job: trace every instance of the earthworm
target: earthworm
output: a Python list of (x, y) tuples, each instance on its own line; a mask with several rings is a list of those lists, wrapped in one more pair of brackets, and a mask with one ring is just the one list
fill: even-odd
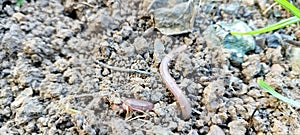
[(147, 102), (149, 101), (140, 100), (132, 98), (126, 98), (123, 103), (122, 105), (123, 109), (127, 110), (140, 111), (147, 111), (152, 110), (154, 106), (153, 103)]
[(150, 111), (154, 108), (154, 104), (150, 102), (146, 101), (133, 98), (127, 98), (121, 103), (123, 104), (112, 104), (111, 106), (112, 110), (117, 111), (115, 112), (123, 113), (124, 109), (127, 113), (130, 111), (138, 111), (143, 112)]
[(174, 49), (168, 54), (164, 57), (160, 65), (160, 72), (162, 79), (162, 80), (170, 91), (172, 92), (179, 104), (182, 112), (183, 119), (189, 119), (192, 111), (191, 106), (188, 99), (185, 96), (182, 91), (178, 86), (175, 81), (171, 76), (169, 73), (168, 64), (169, 63), (171, 59), (175, 58), (180, 53), (184, 51), (187, 47), (187, 45), (183, 45), (179, 47)]

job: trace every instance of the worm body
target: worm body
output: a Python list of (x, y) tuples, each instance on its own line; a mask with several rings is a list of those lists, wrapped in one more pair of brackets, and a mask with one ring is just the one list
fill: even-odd
[(174, 49), (168, 54), (164, 57), (160, 65), (160, 75), (161, 73), (162, 80), (170, 91), (172, 92), (179, 104), (182, 112), (183, 119), (189, 119), (192, 111), (191, 106), (188, 100), (182, 92), (182, 91), (178, 86), (175, 81), (171, 76), (169, 73), (168, 64), (169, 63), (171, 59), (175, 58), (178, 54), (184, 51), (187, 47), (187, 45), (184, 45)]
[(122, 105), (122, 108), (126, 110), (139, 111), (147, 111), (152, 110), (154, 106), (153, 103), (147, 102), (149, 101), (140, 100), (132, 98), (129, 98), (125, 99)]

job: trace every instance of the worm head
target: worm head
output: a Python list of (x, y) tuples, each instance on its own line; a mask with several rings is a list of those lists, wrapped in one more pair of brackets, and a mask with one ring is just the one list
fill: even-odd
[(111, 107), (111, 109), (117, 113), (117, 114), (121, 114), (125, 111), (124, 110), (121, 105), (117, 104), (112, 104)]

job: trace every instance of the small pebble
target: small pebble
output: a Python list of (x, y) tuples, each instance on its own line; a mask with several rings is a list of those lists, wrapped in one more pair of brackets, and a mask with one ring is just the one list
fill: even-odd
[(19, 12), (18, 13), (14, 13), (12, 17), (17, 19), (19, 21), (23, 21), (25, 17), (25, 15)]
[(277, 32), (277, 34), (275, 33), (271, 35), (268, 35), (266, 39), (267, 39), (267, 46), (270, 47), (275, 48), (279, 46), (280, 44), (279, 39), (280, 41), (280, 36)]
[(145, 53), (145, 52), (149, 50), (150, 46), (149, 48), (149, 44), (146, 39), (142, 37), (139, 37), (135, 39), (133, 45), (135, 49), (136, 53), (141, 54), (141, 55)]
[(298, 30), (295, 32), (295, 36), (298, 40), (299, 42), (300, 38), (300, 30)]
[(232, 121), (228, 124), (229, 129), (229, 133), (232, 135), (242, 135), (246, 134), (247, 129), (246, 128), (248, 124), (244, 119), (240, 119)]
[(105, 76), (106, 76), (111, 73), (110, 72), (107, 68), (104, 68), (103, 72), (102, 70), (102, 75)]
[(249, 6), (253, 6), (255, 4), (255, 0), (245, 0), (241, 1), (246, 5)]
[(207, 135), (225, 135), (224, 131), (218, 126), (216, 125), (212, 125), (210, 128), (210, 129)]
[(298, 73), (299, 75), (300, 73), (300, 48), (295, 46), (293, 46), (291, 50), (291, 56), (290, 60), (292, 65), (292, 70)]

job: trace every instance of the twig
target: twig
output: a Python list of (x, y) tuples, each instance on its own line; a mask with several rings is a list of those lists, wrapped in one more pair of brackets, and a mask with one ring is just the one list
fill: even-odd
[(290, 44), (300, 47), (300, 42), (291, 40), (286, 39), (288, 40), (283, 40)]
[(168, 64), (172, 58), (175, 58), (176, 56), (187, 48), (187, 45), (184, 45), (174, 49), (168, 54), (164, 57), (160, 65), (160, 72), (162, 79), (162, 80), (166, 85), (168, 89), (172, 92), (179, 104), (182, 112), (183, 119), (189, 119), (192, 111), (191, 106), (188, 100), (184, 95), (181, 90), (176, 83), (169, 73)]
[(265, 10), (265, 11), (261, 14), (266, 15), (269, 10), (271, 10), (271, 8), (275, 6), (277, 3), (276, 2), (274, 3)]
[(86, 2), (80, 2), (79, 4), (87, 5), (88, 6), (92, 8), (94, 8), (96, 7)]
[(138, 70), (133, 69), (129, 69), (118, 67), (111, 66), (97, 60), (95, 59), (97, 58), (93, 57), (92, 58), (96, 63), (105, 68), (106, 68), (117, 71), (126, 72), (138, 73), (142, 74), (151, 75), (153, 74), (150, 72)]

